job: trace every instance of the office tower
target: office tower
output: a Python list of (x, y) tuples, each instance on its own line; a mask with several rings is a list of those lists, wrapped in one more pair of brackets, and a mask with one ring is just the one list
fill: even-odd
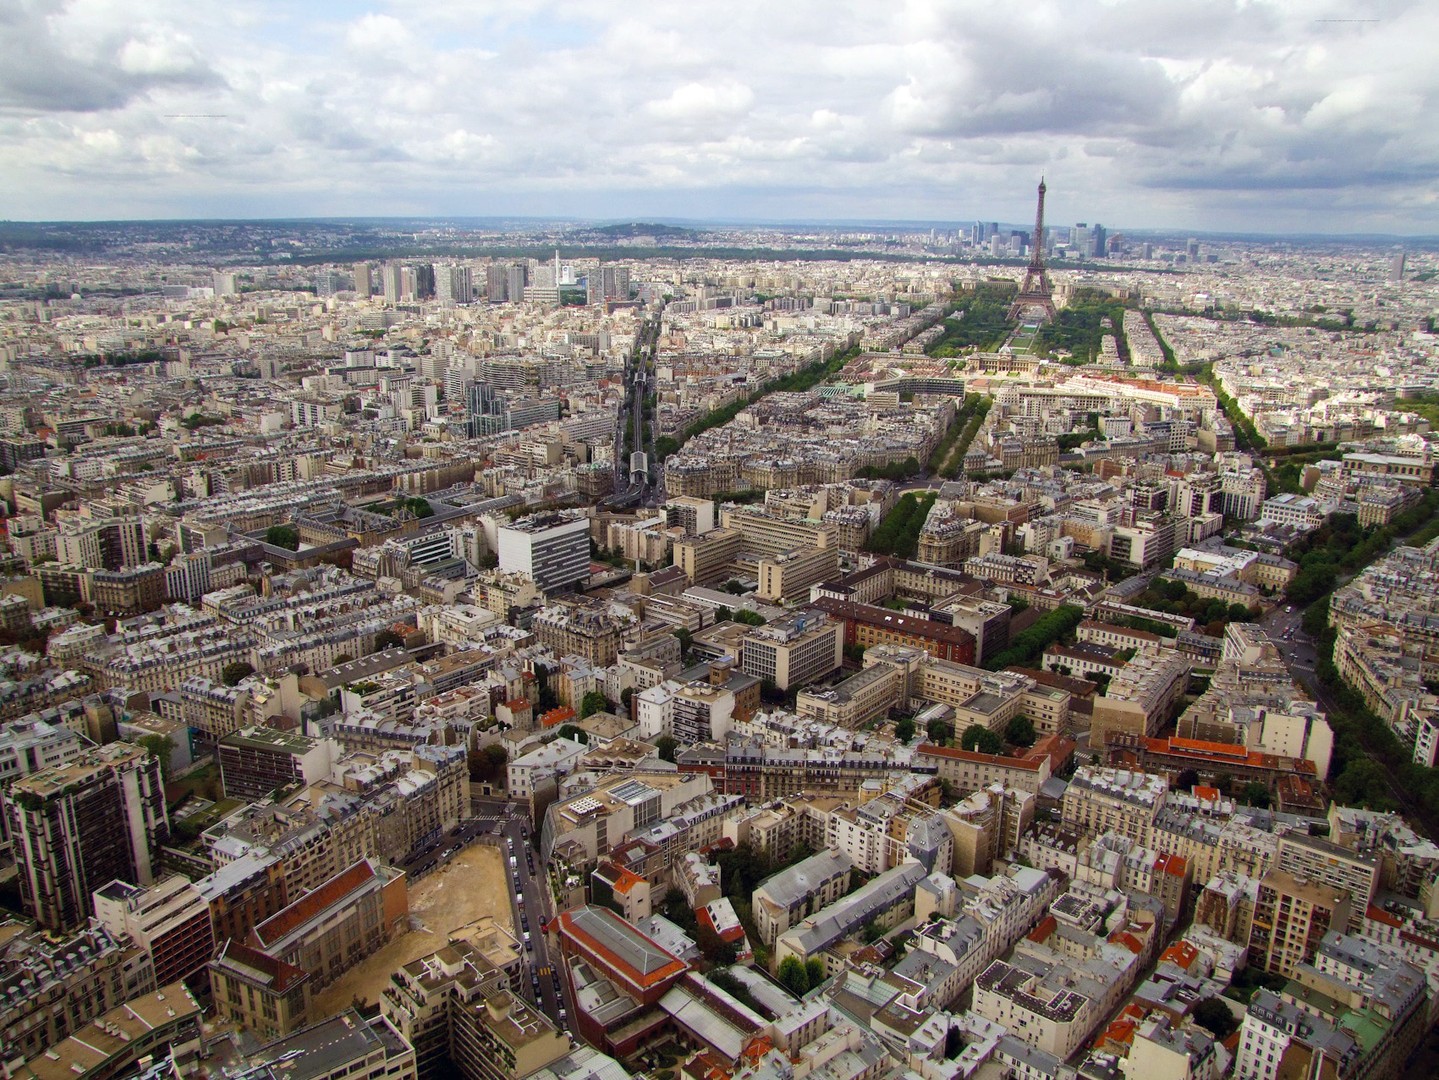
[(370, 264), (366, 262), (356, 262), (353, 266), (354, 290), (359, 298), (368, 298), (371, 294)]
[(588, 302), (593, 304), (612, 299), (628, 300), (630, 285), (628, 268), (609, 265), (601, 265), (594, 270), (589, 277), (587, 295)]
[(228, 272), (215, 272), (213, 276), (213, 288), (215, 296), (228, 296), (237, 294), (236, 274)]
[(1188, 259), (1191, 261), (1197, 260), (1200, 252), (1199, 243), (1196, 238), (1189, 238), (1187, 242), (1186, 251)]
[(443, 264), (434, 268), (435, 282), (435, 298), (442, 303), (469, 304), (473, 299), (472, 276), (470, 267), (460, 264)]
[(1143, 244), (1142, 255), (1143, 259), (1147, 261), (1153, 259), (1153, 245), (1150, 241)]
[(400, 301), (404, 293), (404, 268), (401, 264), (393, 262), (386, 262), (382, 268), (382, 290), (384, 301), (391, 303), (396, 303)]
[(506, 299), (509, 268), (505, 264), (492, 263), (486, 267), (486, 295), (489, 302), (493, 303), (502, 302)]
[(589, 532), (587, 519), (559, 514), (545, 514), (522, 518), (498, 529), (499, 569), (522, 574), (542, 590), (548, 592), (572, 588), (586, 579), (589, 572)]
[(507, 270), (506, 289), (506, 299), (512, 302), (521, 302), (524, 297), (524, 291), (529, 283), (528, 267), (523, 262), (509, 265)]
[(16, 781), (3, 797), (3, 807), (18, 872), (22, 901), (42, 926), (60, 932), (83, 926), (93, 911), (92, 892), (116, 879), (138, 885), (149, 885), (153, 879), (153, 857), (170, 833), (158, 758), (131, 744), (114, 743), (95, 749), (67, 764), (46, 769)]
[(414, 267), (414, 285), (410, 299), (418, 300), (433, 299), (436, 295), (436, 272), (433, 265), (427, 263)]
[(473, 382), (466, 389), (467, 433), (470, 437), (480, 437), (503, 430), (505, 407), (505, 401), (490, 384), (483, 382)]
[(971, 228), (970, 233), (971, 245), (978, 246), (983, 242), (984, 238), (985, 228), (983, 223), (976, 221)]
[(1078, 223), (1070, 229), (1070, 239), (1069, 248), (1071, 256), (1086, 257), (1092, 252), (1093, 240), (1093, 235), (1087, 223)]
[(1405, 253), (1401, 252), (1394, 255), (1391, 261), (1390, 276), (1391, 282), (1398, 283), (1402, 282), (1404, 278), (1406, 259)]
[(985, 225), (984, 236), (986, 240), (991, 239), (999, 233), (999, 224), (996, 222), (990, 222)]
[(342, 276), (332, 270), (326, 269), (319, 272), (316, 279), (316, 297), (331, 297), (343, 289), (343, 281)]
[(1091, 254), (1095, 257), (1104, 257), (1107, 252), (1107, 234), (1105, 228), (1097, 222), (1092, 228), (1092, 247)]

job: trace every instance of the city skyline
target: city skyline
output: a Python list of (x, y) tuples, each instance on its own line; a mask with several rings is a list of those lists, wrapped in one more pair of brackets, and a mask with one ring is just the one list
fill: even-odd
[(1036, 177), (1049, 176), (1054, 223), (1099, 219), (1120, 228), (1269, 233), (1430, 235), (1439, 231), (1432, 183), (1439, 146), (1420, 123), (1436, 91), (1421, 58), (1439, 15), (1408, 3), (1313, 7), (1097, 4), (996, 13), (963, 5), (908, 5), (877, 15), (792, 5), (783, 11), (706, 8), (631, 14), (616, 7), (546, 3), (525, 12), (419, 4), (357, 12), (344, 5), (186, 5), (160, 0), (138, 24), (116, 4), (51, 2), (11, 14), (0, 54), (0, 180), (11, 194), (6, 216), (26, 220), (403, 216), (538, 216), (588, 219), (802, 221), (1026, 220)]

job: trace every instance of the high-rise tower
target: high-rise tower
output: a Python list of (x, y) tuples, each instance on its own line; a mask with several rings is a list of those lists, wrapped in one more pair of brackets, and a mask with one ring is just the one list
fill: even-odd
[(1010, 319), (1018, 318), (1037, 308), (1046, 320), (1054, 319), (1056, 312), (1052, 296), (1053, 289), (1044, 264), (1044, 205), (1046, 189), (1045, 181), (1041, 179), (1038, 188), (1038, 198), (1034, 231), (1031, 238), (1031, 257), (1021, 289), (1010, 309)]

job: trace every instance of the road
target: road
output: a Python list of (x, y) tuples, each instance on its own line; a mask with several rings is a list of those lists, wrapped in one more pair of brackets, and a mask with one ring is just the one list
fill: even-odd
[[(510, 878), (510, 895), (516, 936), (522, 943), (524, 971), (521, 988), (523, 995), (536, 1004), (563, 1029), (569, 1030), (568, 1018), (574, 1015), (572, 996), (561, 960), (551, 953), (551, 947), (540, 927), (552, 917), (553, 905), (548, 882), (536, 854), (537, 843), (530, 820), (519, 804), (477, 797), (472, 800), (476, 815), (475, 821), (482, 824), (481, 841), (498, 845), (505, 857), (505, 869)], [(497, 824), (501, 835), (492, 835)]]
[(471, 843), (484, 843), (500, 848), (508, 878), (514, 933), (522, 947), (521, 993), (564, 1029), (568, 1030), (567, 1018), (573, 1015), (572, 996), (560, 962), (551, 956), (550, 947), (539, 927), (554, 913), (548, 883), (535, 860), (532, 825), (520, 805), (474, 795), (471, 799), (473, 816), (455, 829), (427, 840), (418, 853), (398, 864), (413, 879), (423, 877)]
[[(1309, 692), (1320, 709), (1328, 715), (1338, 711), (1338, 707), (1316, 673), (1318, 657), (1316, 645), (1302, 627), (1303, 606), (1280, 604), (1265, 614), (1260, 620), (1288, 666), (1292, 677)], [(1387, 769), (1382, 769), (1386, 784), (1397, 803), (1413, 820), (1423, 820), (1422, 815), (1409, 793)]]

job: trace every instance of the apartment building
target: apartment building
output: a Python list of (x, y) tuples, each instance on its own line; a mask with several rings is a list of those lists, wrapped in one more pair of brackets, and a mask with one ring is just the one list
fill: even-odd
[(33, 1080), (101, 1080), (133, 1074), (142, 1061), (164, 1061), (198, 1054), (206, 1043), (201, 1008), (183, 983), (175, 983), (126, 1001), (100, 1015), (66, 1039), (46, 1049), (42, 1054), (6, 1069), (10, 1076)]
[(541, 591), (548, 593), (572, 589), (586, 580), (589, 573), (589, 527), (587, 519), (581, 515), (549, 514), (522, 518), (498, 528), (498, 558), (500, 572), (524, 575)]
[(1187, 688), (1191, 665), (1188, 658), (1170, 650), (1146, 646), (1137, 653), (1111, 681), (1105, 693), (1094, 701), (1090, 733), (1091, 745), (1102, 747), (1115, 740), (1126, 738), (1140, 739), (1155, 735)]
[(94, 892), (95, 921), (117, 936), (124, 934), (149, 954), (157, 983), (163, 985), (190, 980), (202, 970), (214, 954), (216, 943), (208, 904), (199, 890), (186, 878), (173, 874), (147, 887), (141, 887), (116, 879)]
[(916, 885), (928, 876), (924, 866), (917, 861), (909, 861), (877, 875), (854, 891), (805, 918), (776, 937), (772, 963), (776, 970), (787, 957), (793, 956), (803, 961), (818, 957), (824, 962), (827, 974), (832, 974), (842, 966), (842, 960), (831, 952), (832, 947), (870, 922), (885, 928), (896, 926), (914, 913)]
[(33, 1059), (67, 1039), (99, 1016), (142, 994), (153, 992), (157, 986), (149, 954), (124, 937), (113, 934), (103, 926), (94, 924), (72, 935), (56, 936), (42, 931), (20, 929), (0, 945), (0, 1031), (6, 1061)]
[(958, 794), (965, 795), (988, 788), (997, 782), (1008, 788), (1034, 793), (1051, 777), (1050, 758), (1043, 756), (1021, 758), (987, 754), (929, 743), (921, 743), (915, 753), (916, 764), (935, 768), (939, 778), (951, 785)]
[(1350, 898), (1347, 925), (1335, 928), (1354, 932), (1360, 928), (1365, 913), (1379, 890), (1382, 868), (1379, 851), (1362, 852), (1321, 837), (1313, 836), (1297, 831), (1288, 831), (1278, 837), (1274, 864), (1276, 868), (1297, 878), (1341, 892)]
[(3, 807), (17, 867), (22, 901), (42, 926), (58, 932), (81, 927), (93, 912), (93, 892), (115, 879), (143, 886), (153, 881), (153, 859), (169, 836), (169, 825), (158, 759), (139, 747), (118, 743), (89, 750), (69, 763), (45, 769), (18, 780), (3, 794)]
[(313, 784), (329, 776), (339, 752), (338, 744), (332, 739), (318, 739), (267, 727), (249, 727), (226, 735), (219, 740), (217, 754), (221, 770), (222, 787), (227, 798), (254, 801), (297, 784)]
[(1061, 819), (1066, 826), (1091, 836), (1114, 832), (1146, 846), (1150, 845), (1156, 820), (1166, 801), (1168, 783), (1163, 777), (1145, 773), (1091, 766), (1082, 766), (1077, 769), (1064, 794), (1061, 807)]
[(282, 1038), (303, 1027), (308, 1021), (312, 998), (310, 973), (231, 938), (224, 942), (208, 967), (212, 999), (218, 1016), (266, 1040)]
[(835, 902), (848, 891), (853, 864), (847, 855), (827, 850), (809, 857), (766, 879), (757, 886), (753, 895), (753, 911), (761, 942), (771, 949), (779, 935), (809, 916)]
[(1351, 897), (1347, 892), (1275, 868), (1260, 878), (1248, 943), (1250, 961), (1262, 970), (1286, 977), (1293, 976), (1298, 965), (1310, 962), (1326, 934), (1332, 929), (1344, 931), (1350, 921)]
[(578, 603), (549, 605), (534, 617), (532, 629), (538, 642), (556, 656), (576, 656), (597, 667), (604, 667), (614, 663), (622, 647), (625, 624), (602, 605)]

